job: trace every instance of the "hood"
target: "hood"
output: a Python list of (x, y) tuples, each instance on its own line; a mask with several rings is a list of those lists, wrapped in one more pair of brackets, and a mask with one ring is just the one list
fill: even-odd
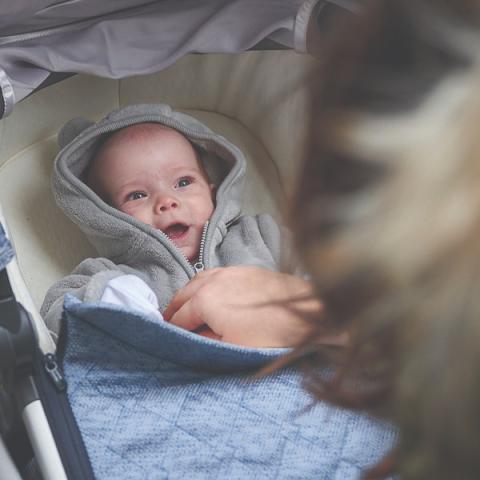
[(246, 163), (242, 152), (223, 137), (213, 132), (199, 121), (183, 113), (174, 111), (169, 106), (162, 104), (149, 104), (147, 105), (133, 105), (115, 111), (95, 124), (81, 117), (69, 121), (61, 130), (58, 138), (61, 149), (55, 160), (52, 181), (52, 188), (55, 200), (60, 209), (82, 230), (97, 250), (100, 256), (108, 258), (117, 263), (130, 263), (134, 258), (141, 263), (142, 252), (152, 252), (152, 242), (156, 242), (156, 248), (161, 246), (182, 261), (181, 254), (165, 236), (162, 232), (114, 208), (101, 199), (84, 181), (86, 170), (100, 143), (110, 134), (125, 127), (144, 122), (156, 122), (175, 129), (187, 137), (198, 149), (209, 178), (216, 186), (216, 207), (209, 224), (207, 239), (222, 238), (226, 231), (226, 226), (240, 215), (241, 209)]

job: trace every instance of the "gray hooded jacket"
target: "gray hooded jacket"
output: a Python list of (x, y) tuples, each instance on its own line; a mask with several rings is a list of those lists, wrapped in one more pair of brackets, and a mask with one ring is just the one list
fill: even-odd
[(57, 282), (47, 293), (41, 312), (50, 330), (55, 333), (59, 331), (64, 295), (68, 292), (85, 301), (99, 301), (108, 281), (120, 275), (133, 274), (143, 279), (152, 289), (158, 298), (160, 309), (166, 308), (176, 291), (183, 286), (196, 274), (196, 270), (179, 249), (160, 231), (110, 206), (89, 188), (83, 180), (87, 167), (101, 140), (116, 130), (141, 122), (157, 122), (178, 130), (197, 146), (210, 180), (216, 184), (216, 207), (206, 230), (202, 262), (205, 268), (239, 265), (259, 266), (277, 271), (285, 266), (284, 260), (290, 253), (286, 232), (278, 226), (270, 215), (241, 216), (241, 204), (246, 164), (242, 152), (223, 137), (214, 133), (197, 120), (185, 114), (173, 111), (166, 104), (129, 106), (113, 112), (96, 124), (83, 119), (75, 119), (67, 123), (59, 134), (60, 151), (55, 160), (52, 181), (53, 192), (57, 204), (72, 221), (78, 225), (98, 251), (100, 258), (89, 258), (80, 263), (70, 275)]

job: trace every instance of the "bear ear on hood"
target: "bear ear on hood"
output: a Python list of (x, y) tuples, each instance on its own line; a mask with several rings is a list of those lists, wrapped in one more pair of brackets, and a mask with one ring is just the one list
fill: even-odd
[(86, 129), (91, 126), (95, 123), (82, 117), (77, 117), (68, 121), (62, 128), (58, 134), (57, 141), (61, 149), (67, 145), (77, 137), (81, 133)]

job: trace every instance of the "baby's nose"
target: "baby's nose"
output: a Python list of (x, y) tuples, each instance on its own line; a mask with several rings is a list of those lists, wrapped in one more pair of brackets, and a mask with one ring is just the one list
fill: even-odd
[(172, 209), (178, 208), (179, 205), (177, 200), (174, 198), (170, 196), (163, 196), (158, 198), (156, 206), (156, 210), (161, 212), (165, 212)]

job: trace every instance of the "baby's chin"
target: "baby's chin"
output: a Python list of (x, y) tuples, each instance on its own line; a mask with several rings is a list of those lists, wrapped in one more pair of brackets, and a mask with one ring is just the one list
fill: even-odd
[(198, 258), (198, 251), (195, 250), (189, 247), (182, 246), (178, 245), (176, 245), (183, 254), (188, 260), (189, 262), (193, 263), (197, 262)]

